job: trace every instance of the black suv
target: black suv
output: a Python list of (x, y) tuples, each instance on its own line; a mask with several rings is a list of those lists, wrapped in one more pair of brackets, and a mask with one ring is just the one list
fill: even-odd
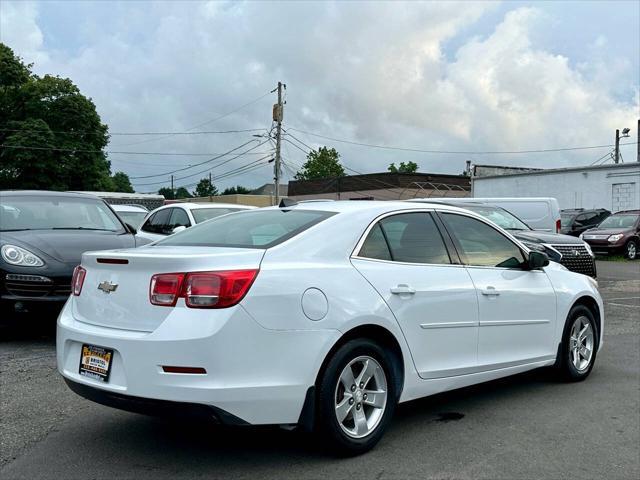
[(585, 231), (598, 225), (605, 219), (611, 215), (611, 212), (605, 209), (589, 209), (579, 208), (577, 209), (565, 209), (561, 210), (561, 233), (567, 235), (578, 236)]

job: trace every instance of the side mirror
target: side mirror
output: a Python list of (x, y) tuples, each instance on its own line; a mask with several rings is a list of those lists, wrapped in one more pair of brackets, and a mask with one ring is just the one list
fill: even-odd
[(549, 265), (549, 258), (546, 253), (534, 251), (530, 251), (528, 259), (528, 265), (531, 270), (539, 269), (548, 265)]
[(125, 223), (125, 225), (129, 232), (134, 235), (137, 234), (137, 229), (130, 224), (129, 223)]
[(176, 226), (171, 232), (171, 234), (174, 234), (184, 230), (188, 227), (185, 226)]

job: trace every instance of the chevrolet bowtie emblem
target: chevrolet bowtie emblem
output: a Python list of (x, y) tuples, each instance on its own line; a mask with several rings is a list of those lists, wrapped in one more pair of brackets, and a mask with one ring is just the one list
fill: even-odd
[(108, 281), (104, 281), (99, 284), (97, 288), (105, 293), (110, 294), (108, 293), (115, 292), (118, 286), (117, 284), (114, 284)]

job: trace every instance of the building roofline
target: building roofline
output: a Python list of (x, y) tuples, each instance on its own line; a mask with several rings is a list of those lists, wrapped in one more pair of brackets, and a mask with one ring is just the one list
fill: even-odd
[(541, 175), (551, 173), (578, 172), (586, 170), (606, 170), (610, 169), (612, 170), (628, 168), (640, 168), (640, 163), (636, 162), (632, 162), (626, 163), (604, 165), (590, 165), (575, 167), (568, 167), (549, 169), (530, 170), (528, 171), (517, 173), (507, 173), (500, 175), (492, 175), (472, 177), (472, 181), (476, 181), (480, 179), (498, 178), (520, 176)]

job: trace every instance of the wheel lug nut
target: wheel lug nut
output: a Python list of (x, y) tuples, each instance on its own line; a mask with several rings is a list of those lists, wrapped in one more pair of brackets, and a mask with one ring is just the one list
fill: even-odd
[(352, 392), (356, 390), (356, 388), (355, 384), (351, 386), (351, 390)]
[(349, 399), (349, 404), (352, 405), (353, 405), (354, 401), (354, 399), (352, 398)]
[(367, 399), (367, 395), (366, 392), (363, 396), (363, 399), (366, 400)]
[(360, 410), (361, 406), (361, 404), (359, 403), (357, 404), (356, 405), (356, 409), (359, 410)]

